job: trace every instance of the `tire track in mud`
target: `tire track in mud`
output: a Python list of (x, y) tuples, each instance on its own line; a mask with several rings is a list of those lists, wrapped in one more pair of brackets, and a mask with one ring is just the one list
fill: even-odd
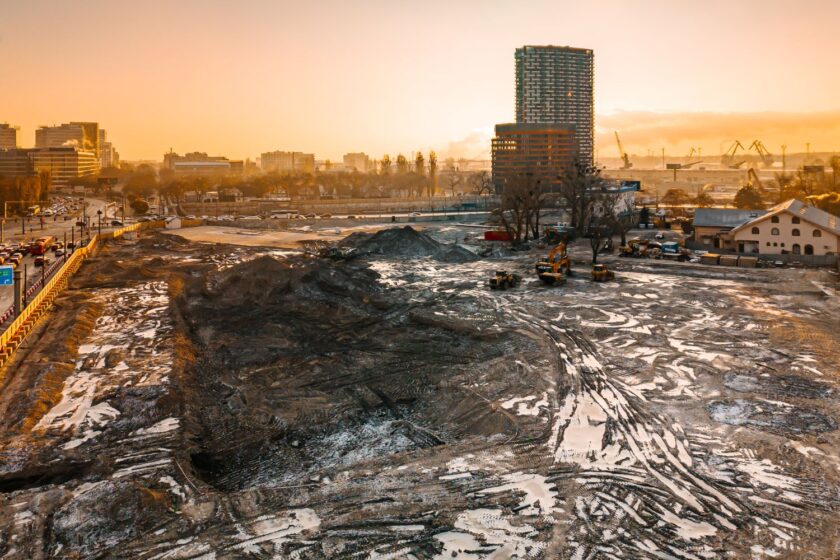
[(707, 545), (678, 545), (679, 540), (690, 543), (725, 530), (738, 530), (745, 510), (738, 497), (731, 497), (714, 481), (692, 471), (693, 463), (685, 433), (679, 425), (668, 419), (648, 412), (620, 381), (608, 377), (591, 343), (582, 333), (566, 326), (519, 316), (517, 321), (540, 328), (553, 342), (563, 367), (558, 373), (570, 387), (561, 405), (554, 413), (551, 435), (546, 443), (555, 462), (577, 466), (572, 472), (555, 474), (549, 480), (572, 479), (583, 486), (584, 492), (575, 498), (575, 521), (569, 533), (570, 558), (627, 557), (631, 555), (676, 555), (686, 558), (700, 558), (713, 552)]
[[(553, 342), (557, 356), (557, 386), (568, 391), (561, 405), (555, 402), (563, 390), (554, 391), (553, 426), (547, 444), (556, 463), (575, 465), (570, 469), (553, 473), (547, 480), (560, 483), (566, 478), (583, 485), (584, 492), (576, 498), (567, 558), (665, 557), (686, 558), (712, 558), (720, 555), (722, 541), (731, 549), (738, 534), (763, 526), (777, 550), (755, 544), (750, 551), (755, 555), (776, 555), (782, 550), (791, 550), (797, 533), (789, 522), (771, 517), (777, 508), (805, 511), (795, 503), (804, 500), (816, 506), (817, 496), (830, 496), (831, 491), (783, 474), (770, 460), (756, 461), (748, 449), (737, 449), (715, 437), (698, 438), (694, 443), (681, 425), (664, 415), (653, 413), (638, 389), (608, 375), (592, 342), (580, 330), (522, 312), (525, 295), (507, 294), (491, 301), (495, 312), (522, 328), (540, 332)], [(732, 330), (759, 328), (746, 317), (722, 318), (720, 311), (728, 305), (722, 301), (713, 306), (701, 298), (689, 303), (690, 310), (699, 312), (672, 333), (673, 340), (664, 351), (654, 353), (651, 362), (673, 360), (666, 366), (688, 397), (696, 397), (689, 388), (696, 380), (695, 367), (711, 371), (728, 368), (736, 351), (753, 349), (756, 343), (696, 341), (698, 332), (713, 330), (713, 334), (727, 337)], [(611, 343), (627, 336), (626, 346), (637, 343), (636, 336), (652, 334), (631, 315), (639, 310), (630, 307), (628, 316), (598, 308), (608, 317), (606, 326), (623, 332), (611, 338)], [(737, 290), (730, 281), (712, 280), (703, 289)], [(463, 290), (461, 296), (483, 297), (479, 290)], [(817, 510), (831, 511), (836, 498)], [(709, 460), (717, 449), (721, 454), (711, 466)], [(646, 282), (654, 285), (662, 281), (655, 277)]]

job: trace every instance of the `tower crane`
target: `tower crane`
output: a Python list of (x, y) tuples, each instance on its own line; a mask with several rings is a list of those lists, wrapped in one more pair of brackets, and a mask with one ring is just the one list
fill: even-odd
[(774, 162), (774, 158), (771, 153), (767, 150), (762, 141), (758, 140), (754, 140), (752, 144), (750, 145), (749, 150), (755, 149), (755, 150), (759, 155), (761, 159), (764, 166), (769, 168)]
[(626, 170), (632, 168), (632, 164), (629, 160), (628, 154), (624, 151), (620, 141), (620, 139), (617, 131), (614, 131), (620, 155), (623, 161), (623, 165), (622, 165), (621, 169)]

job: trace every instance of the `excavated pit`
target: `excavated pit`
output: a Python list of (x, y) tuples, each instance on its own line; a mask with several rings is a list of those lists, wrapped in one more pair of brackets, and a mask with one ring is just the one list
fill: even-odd
[(335, 262), (325, 259), (298, 257), (281, 261), (265, 257), (190, 282), (178, 302), (202, 358), (195, 365), (193, 375), (201, 404), (196, 419), (198, 449), (192, 455), (193, 466), (205, 481), (226, 490), (285, 483), (388, 455), (450, 443), (468, 435), (512, 437), (516, 426), (502, 410), (492, 410), (484, 400), (448, 382), (478, 370), (493, 371), (497, 360), (510, 353), (533, 349), (533, 341), (525, 337), (505, 335), (438, 314), (433, 307), (411, 305), (399, 290), (382, 290), (378, 274), (361, 262)]

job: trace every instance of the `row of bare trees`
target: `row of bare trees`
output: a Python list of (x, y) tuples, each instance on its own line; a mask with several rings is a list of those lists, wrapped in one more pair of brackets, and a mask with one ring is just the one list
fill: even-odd
[(568, 213), (570, 227), (589, 238), (593, 253), (593, 264), (597, 259), (597, 255), (614, 235), (620, 235), (622, 245), (626, 244), (626, 234), (639, 223), (639, 212), (617, 191), (608, 187), (597, 167), (576, 161), (559, 177), (553, 181), (534, 172), (527, 172), (507, 177), (501, 194), (499, 217), (514, 246), (542, 237), (540, 223), (550, 197)]

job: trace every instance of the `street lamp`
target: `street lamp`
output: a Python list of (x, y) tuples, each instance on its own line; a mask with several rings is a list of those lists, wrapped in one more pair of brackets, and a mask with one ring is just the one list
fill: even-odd
[(98, 211), (97, 209), (98, 221), (98, 233), (101, 238), (101, 229), (102, 215), (102, 211), (100, 208)]

